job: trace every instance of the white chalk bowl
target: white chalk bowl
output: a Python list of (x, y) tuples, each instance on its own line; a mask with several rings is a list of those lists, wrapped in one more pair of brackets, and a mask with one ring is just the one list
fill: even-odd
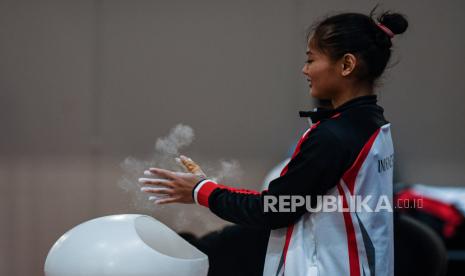
[(88, 276), (117, 275), (131, 275), (196, 276), (206, 276), (208, 269), (208, 259), (206, 255), (191, 245), (172, 230), (157, 220), (147, 215), (129, 214), (114, 215), (97, 218), (78, 225), (67, 232), (57, 240), (50, 250), (46, 259), (44, 268), (46, 276), (84, 275)]

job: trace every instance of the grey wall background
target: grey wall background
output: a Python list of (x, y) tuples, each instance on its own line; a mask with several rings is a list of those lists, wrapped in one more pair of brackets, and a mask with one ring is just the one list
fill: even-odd
[[(244, 172), (241, 183), (228, 183), (257, 189), (267, 171), (284, 157), (289, 147), (306, 127), (306, 122), (297, 116), (297, 110), (313, 108), (301, 70), (305, 57), (305, 29), (313, 21), (331, 12), (354, 11), (368, 13), (376, 3), (372, 1), (244, 1), (189, 1), (185, 0), (155, 1), (12, 1), (0, 0), (0, 275), (40, 275), (47, 252), (56, 239), (70, 228), (88, 219), (109, 214), (137, 212), (116, 184), (122, 173), (119, 165), (126, 156), (145, 157), (152, 152), (156, 138), (166, 135), (171, 127), (181, 122), (192, 126), (196, 132), (196, 142), (185, 152), (201, 162), (214, 162), (222, 158), (239, 160)], [(407, 33), (394, 39), (393, 63), (398, 62), (384, 77), (384, 85), (378, 91), (388, 119), (392, 122), (396, 151), (397, 181), (460, 186), (465, 185), (465, 135), (464, 120), (465, 80), (463, 71), (465, 39), (460, 29), (465, 23), (463, 1), (415, 1), (387, 1), (380, 7), (406, 13), (411, 24)], [(174, 206), (161, 210), (145, 211), (178, 231), (189, 230), (199, 234), (219, 227), (225, 223), (199, 207)]]

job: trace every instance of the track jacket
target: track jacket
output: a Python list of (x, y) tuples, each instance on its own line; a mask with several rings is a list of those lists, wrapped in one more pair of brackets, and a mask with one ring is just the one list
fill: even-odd
[(198, 183), (194, 189), (193, 196), (196, 203), (208, 207), (213, 213), (226, 220), (240, 225), (263, 227), (271, 229), (267, 250), (263, 275), (315, 276), (351, 275), (375, 276), (393, 275), (393, 223), (392, 212), (383, 208), (376, 212), (369, 212), (365, 210), (326, 212), (308, 212), (306, 206), (297, 207), (295, 212), (265, 212), (264, 204), (267, 195), (278, 196), (311, 196), (311, 206), (315, 206), (317, 195), (338, 195), (343, 207), (349, 208), (355, 203), (351, 199), (358, 195), (372, 198), (367, 204), (374, 211), (380, 202), (379, 198), (384, 197), (392, 207), (392, 184), (393, 148), (390, 131), (390, 125), (383, 116), (383, 109), (376, 104), (377, 100), (375, 94), (352, 99), (336, 109), (320, 109), (300, 113), (301, 117), (309, 117), (314, 124), (302, 135), (291, 159), (279, 177), (270, 182), (268, 190), (261, 192), (227, 187), (207, 179)]

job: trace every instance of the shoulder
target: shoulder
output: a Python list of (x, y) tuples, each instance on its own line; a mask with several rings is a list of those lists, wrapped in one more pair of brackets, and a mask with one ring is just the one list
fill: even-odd
[(343, 170), (347, 168), (351, 159), (351, 154), (350, 149), (346, 147), (345, 142), (338, 137), (333, 131), (324, 124), (320, 123), (310, 131), (306, 140), (302, 143), (297, 155), (293, 158), (289, 164), (291, 167), (298, 164), (307, 164), (314, 168), (322, 171), (330, 168), (334, 171)]
[(345, 111), (332, 118), (321, 121), (318, 127), (326, 132), (332, 133), (337, 139), (342, 141), (349, 146), (354, 144), (363, 143), (378, 129), (389, 122), (384, 117), (382, 107), (375, 105), (360, 107)]
[(350, 164), (355, 160), (364, 146), (373, 134), (381, 127), (389, 122), (383, 116), (382, 108), (376, 108), (379, 106), (374, 106), (366, 108), (359, 108), (342, 112), (338, 116), (321, 121), (317, 127), (312, 131), (316, 139), (321, 140), (327, 149), (341, 151), (349, 155)]
[(316, 151), (328, 154), (332, 152), (337, 152), (341, 153), (347, 149), (344, 145), (344, 140), (340, 139), (343, 137), (338, 136), (334, 130), (334, 127), (329, 125), (325, 122), (321, 122), (315, 127), (311, 130), (309, 134), (307, 139), (303, 142), (301, 147), (303, 151)]

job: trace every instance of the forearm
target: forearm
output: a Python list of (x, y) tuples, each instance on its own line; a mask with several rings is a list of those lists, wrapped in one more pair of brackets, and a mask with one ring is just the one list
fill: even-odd
[(230, 188), (209, 180), (204, 180), (199, 183), (194, 190), (194, 199), (196, 203), (207, 207), (218, 216), (226, 220), (240, 225), (264, 228), (273, 229), (287, 226), (293, 222), (303, 213), (301, 209), (294, 212), (289, 212), (281, 213), (270, 210), (265, 210), (265, 197), (269, 196), (268, 192), (259, 192), (251, 190)]

